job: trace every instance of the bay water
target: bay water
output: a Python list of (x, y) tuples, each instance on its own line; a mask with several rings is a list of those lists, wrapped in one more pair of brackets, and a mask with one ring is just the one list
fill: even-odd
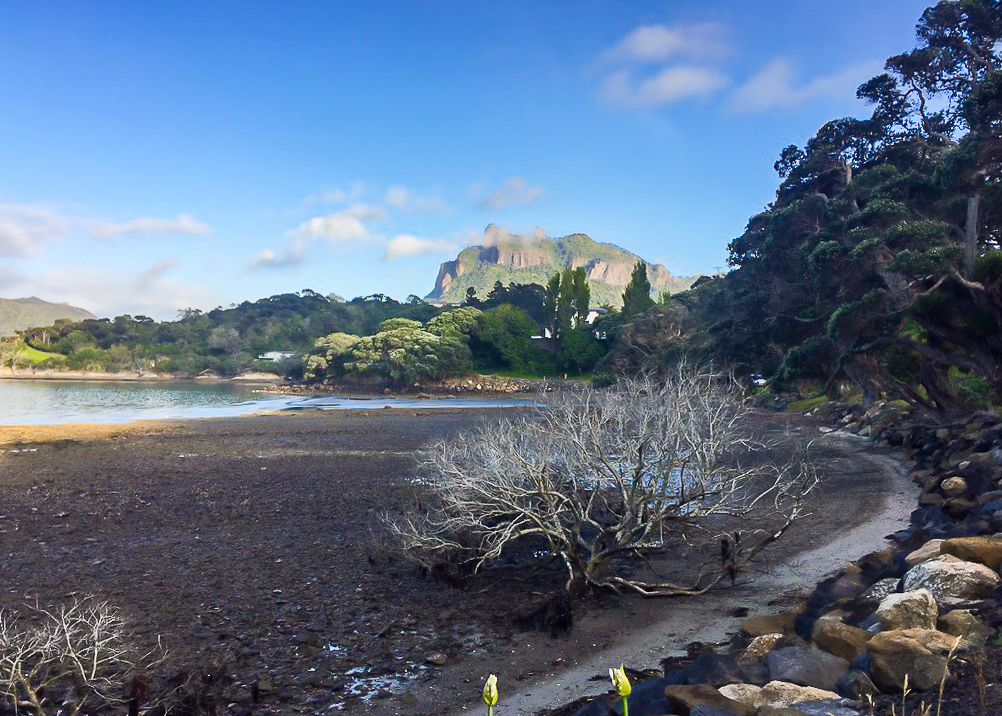
[(326, 410), (400, 408), (473, 408), (526, 406), (526, 401), (483, 399), (434, 399), (428, 400), (370, 397), (314, 397), (261, 393), (259, 387), (230, 383), (205, 383), (194, 381), (148, 381), (142, 382), (27, 380), (0, 380), (0, 426), (29, 425), (121, 423), (147, 419), (186, 419), (241, 416), (259, 412), (286, 410)]

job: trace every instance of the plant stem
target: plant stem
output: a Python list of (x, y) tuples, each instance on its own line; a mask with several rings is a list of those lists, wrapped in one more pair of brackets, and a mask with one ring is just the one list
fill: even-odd
[(622, 697), (623, 704), (623, 708), (624, 716), (629, 716), (628, 705), (628, 697), (624, 696), (625, 697)]

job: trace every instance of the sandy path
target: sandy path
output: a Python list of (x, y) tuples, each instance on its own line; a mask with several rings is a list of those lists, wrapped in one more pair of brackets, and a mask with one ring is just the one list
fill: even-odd
[[(672, 599), (666, 616), (600, 653), (590, 656), (570, 669), (548, 677), (514, 693), (507, 692), (495, 712), (500, 716), (526, 716), (587, 696), (605, 693), (610, 688), (606, 680), (590, 680), (593, 676), (607, 674), (609, 667), (623, 662), (636, 669), (658, 668), (663, 657), (684, 655), (681, 646), (694, 641), (717, 643), (727, 640), (737, 629), (737, 619), (725, 615), (736, 606), (748, 607), (750, 616), (778, 611), (766, 606), (769, 601), (790, 590), (810, 587), (832, 572), (885, 545), (885, 536), (904, 527), (915, 504), (917, 493), (902, 460), (893, 455), (868, 452), (869, 442), (854, 435), (838, 433), (831, 437), (844, 450), (877, 469), (883, 477), (882, 484), (876, 487), (873, 498), (881, 501), (879, 508), (864, 521), (821, 546), (794, 554), (768, 572), (734, 588), (713, 592), (700, 597)], [(483, 708), (478, 704), (471, 704), (452, 712), (455, 716)]]

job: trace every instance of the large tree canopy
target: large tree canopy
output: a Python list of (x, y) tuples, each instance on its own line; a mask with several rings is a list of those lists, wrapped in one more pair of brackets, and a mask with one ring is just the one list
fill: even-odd
[(968, 408), (957, 387), (957, 376), (980, 380), (1002, 397), (1002, 253), (998, 252), (1002, 222), (1002, 61), (996, 49), (1002, 37), (1002, 4), (997, 0), (945, 0), (924, 11), (917, 28), (918, 46), (888, 60), (883, 74), (861, 85), (858, 95), (874, 107), (869, 119), (842, 118), (825, 124), (804, 147), (784, 148), (775, 167), (782, 180), (775, 203), (749, 221), (745, 232), (730, 243), (728, 279), (698, 288), (682, 299), (704, 321), (712, 351), (750, 371), (773, 374), (778, 386), (800, 377), (820, 379), (828, 388), (847, 381), (859, 386), (868, 400), (886, 394), (944, 413)]

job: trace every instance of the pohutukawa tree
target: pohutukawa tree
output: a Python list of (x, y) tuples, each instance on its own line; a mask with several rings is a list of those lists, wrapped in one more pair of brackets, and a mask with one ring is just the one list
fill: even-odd
[[(429, 493), (420, 512), (384, 519), (405, 553), (429, 568), (443, 561), (466, 564), (477, 570), (521, 546), (538, 555), (557, 558), (567, 572), (566, 589), (583, 586), (632, 590), (651, 596), (702, 594), (747, 565), (763, 548), (780, 537), (803, 514), (817, 479), (805, 455), (780, 465), (746, 460), (760, 446), (747, 434), (746, 411), (729, 378), (707, 371), (681, 369), (663, 381), (646, 378), (627, 381), (607, 390), (591, 390), (552, 397), (536, 412), (517, 419), (486, 423), (462, 436), (442, 441), (423, 453), (418, 472)], [(739, 549), (728, 543), (726, 558), (683, 583), (634, 579), (616, 568), (617, 558), (676, 550), (687, 531), (701, 530), (706, 534), (751, 518), (766, 528), (743, 530)]]

